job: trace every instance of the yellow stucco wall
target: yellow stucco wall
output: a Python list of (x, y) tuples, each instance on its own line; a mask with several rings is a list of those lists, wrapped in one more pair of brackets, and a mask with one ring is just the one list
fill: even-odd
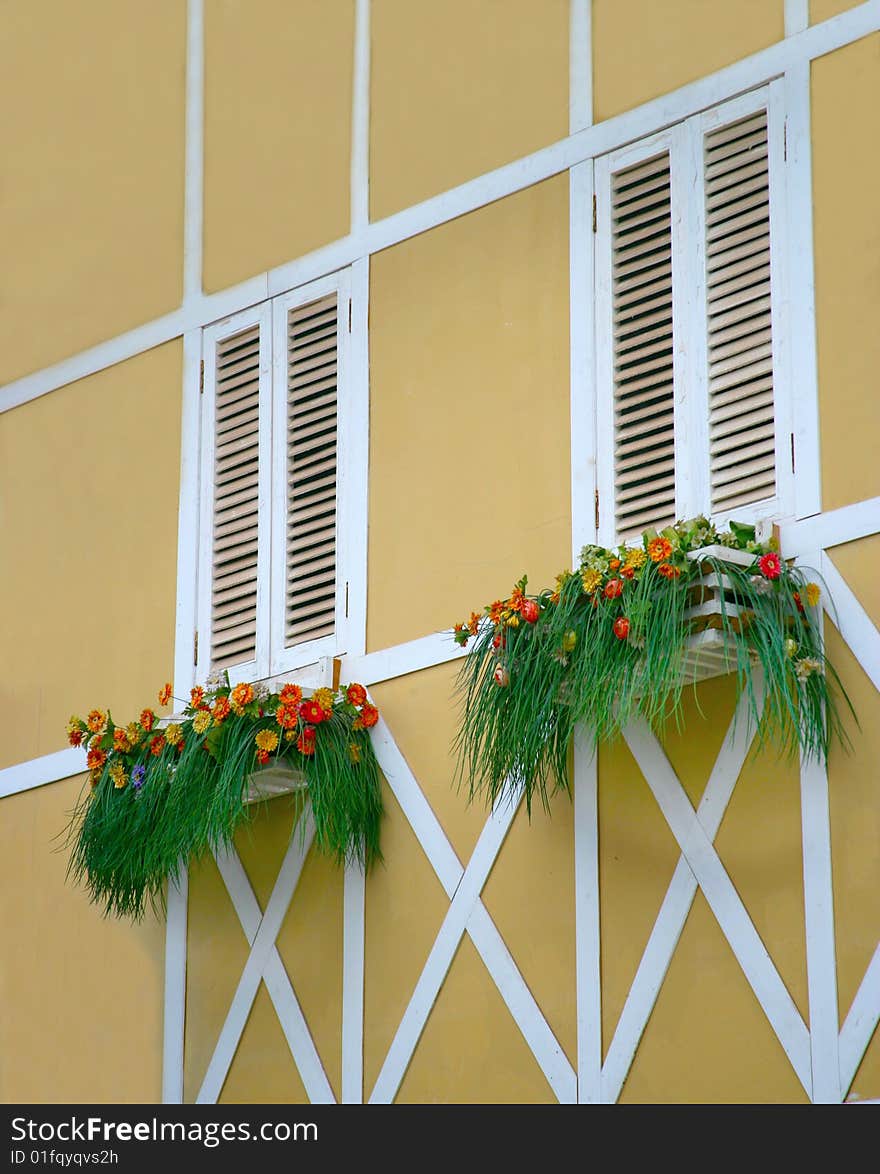
[(373, 0), (371, 7), (371, 39), (370, 218), (379, 219), (563, 138), (568, 133), (569, 7), (567, 0), (479, 0), (446, 0), (442, 5), (423, 0)]
[(0, 1101), (6, 1104), (145, 1104), (161, 1102), (162, 1007), (165, 927), (148, 914), (139, 925), (104, 918), (101, 909), (90, 903), (85, 891), (67, 882), (63, 833), (86, 776), (79, 777), (5, 798), (0, 801), (0, 924), (5, 939), (0, 974)]
[(178, 0), (158, 0), (148, 5), (126, 5), (123, 20), (116, 0), (84, 0), (75, 4), (4, 4), (0, 60), (0, 105), (4, 111), (0, 143), (7, 170), (0, 191), (0, 222), (3, 226), (3, 261), (0, 273), (0, 384), (44, 367), (176, 308), (181, 299), (183, 238), (186, 6)]
[(6, 766), (64, 748), (67, 719), (98, 705), (129, 721), (155, 700), (158, 688), (172, 676), (180, 454), (181, 346), (177, 340), (0, 415), (0, 521), (7, 552), (7, 570), (0, 579), (0, 644), (4, 660), (0, 765)]
[(211, 292), (293, 259), (349, 232), (350, 138), (354, 44), (354, 0), (219, 0), (209, 0), (205, 7), (205, 118), (203, 282)]
[(809, 18), (811, 24), (816, 24), (857, 6), (863, 0), (809, 0)]
[(377, 255), (371, 265), (371, 376), (368, 648), (380, 648), (446, 628), (509, 588), (526, 571), (541, 586), (570, 562), (568, 290), (568, 182), (559, 176)]
[(783, 38), (784, 32), (784, 6), (782, 0), (670, 0), (659, 5), (655, 0), (593, 0), (593, 35), (594, 121), (599, 122), (712, 73)]
[(816, 306), (821, 430), (822, 505), (828, 510), (880, 494), (876, 457), (876, 438), (880, 432), (880, 333), (876, 328), (880, 291), (880, 224), (876, 213), (880, 202), (880, 155), (866, 146), (880, 139), (880, 34), (874, 34), (813, 62), (812, 73), (813, 172)]

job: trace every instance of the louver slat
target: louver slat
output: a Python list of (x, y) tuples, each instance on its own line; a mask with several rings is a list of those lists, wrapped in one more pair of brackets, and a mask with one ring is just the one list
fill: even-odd
[(710, 134), (705, 139), (705, 195), (707, 214), (707, 277), (708, 373), (711, 495), (711, 511), (721, 513), (773, 496), (776, 492), (770, 287), (770, 219), (767, 120), (765, 110)]
[(613, 176), (612, 197), (612, 279), (614, 355), (615, 485), (615, 517), (617, 533), (623, 538), (635, 536), (648, 524), (663, 526), (675, 519), (674, 431), (673, 426), (673, 352), (671, 242), (671, 202), (669, 157), (666, 153)]
[(256, 325), (217, 343), (216, 354), (214, 501), (210, 650), (212, 668), (228, 667), (254, 659), (256, 652), (256, 610), (257, 588), (260, 349), (260, 331)]
[(285, 643), (287, 647), (333, 634), (335, 621), (336, 573), (337, 391), (338, 321), (336, 293), (311, 304), (294, 308), (288, 315), (288, 398), (287, 459), (288, 509), (286, 566)]

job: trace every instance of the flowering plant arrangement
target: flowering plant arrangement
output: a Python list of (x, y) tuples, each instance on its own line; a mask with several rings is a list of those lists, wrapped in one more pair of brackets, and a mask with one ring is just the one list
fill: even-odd
[[(118, 725), (107, 710), (92, 709), (85, 718), (71, 716), (67, 729), (69, 743), (84, 748), (90, 783), (75, 807), (68, 828), (69, 872), (109, 914), (140, 919), (148, 902), (161, 913), (168, 878), (174, 879), (185, 862), (229, 844), (250, 813), (249, 785), (262, 769), (283, 766), (304, 780), (314, 819), (316, 847), (342, 863), (356, 861), (366, 868), (380, 860), (379, 827), (383, 811), (378, 767), (369, 732), (380, 716), (361, 684), (317, 689), (307, 699), (298, 685), (288, 683), (273, 691), (263, 684), (239, 683), (232, 687), (226, 672), (193, 689), (182, 714), (163, 717), (146, 707), (135, 721)], [(157, 694), (160, 707), (172, 703), (172, 685), (166, 684)]]
[[(852, 712), (851, 703), (823, 649), (817, 611), (822, 589), (803, 570), (780, 559), (775, 540), (758, 542), (754, 526), (733, 522), (723, 533), (702, 515), (610, 549), (591, 544), (583, 548), (578, 569), (559, 574), (554, 588), (527, 595), (527, 576), (520, 579), (507, 599), (496, 600), (454, 627), (453, 637), (462, 648), (473, 642), (456, 681), (462, 713), (455, 740), (458, 784), (493, 801), (522, 787), (529, 811), (536, 791), (546, 807), (550, 793), (570, 789), (566, 757), (575, 725), (582, 722), (596, 742), (613, 739), (638, 714), (658, 732), (670, 719), (680, 723), (688, 640), (703, 628), (716, 628), (737, 683), (737, 697), (746, 693), (760, 743), (775, 740), (781, 753), (801, 751), (825, 759), (833, 737), (847, 745), (838, 699)], [(756, 686), (756, 673), (763, 673), (763, 703)]]

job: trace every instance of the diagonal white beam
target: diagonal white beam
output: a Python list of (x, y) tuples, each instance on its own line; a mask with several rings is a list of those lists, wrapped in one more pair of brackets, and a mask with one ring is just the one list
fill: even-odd
[(878, 944), (847, 1015), (840, 1034), (840, 1083), (842, 1096), (847, 1094), (880, 1019), (880, 944)]
[(277, 877), (275, 885), (253, 941), (251, 950), (195, 1103), (216, 1103), (227, 1075), (264, 973), (304, 864), (308, 844), (315, 833), (311, 809), (307, 804), (300, 821), (300, 825), (293, 834)]
[[(560, 1101), (573, 1104), (576, 1099), (576, 1075), (518, 969), (502, 938), (481, 902), (477, 901), (467, 925), (467, 931), (535, 1058)], [(462, 867), (405, 759), (393, 739), (384, 720), (380, 719), (373, 731), (373, 741), (381, 769), (447, 895), (452, 899), (463, 875)]]
[[(333, 1093), (305, 1019), (276, 946), (272, 944), (262, 977), (273, 1004), (293, 1058), (311, 1103), (333, 1103), (335, 1099)], [(216, 862), (249, 945), (253, 946), (263, 916), (245, 871), (235, 850), (231, 849), (215, 853)]]
[[(615, 1103), (619, 1096), (643, 1032), (653, 1009), (696, 893), (697, 881), (685, 858), (681, 855), (650, 935), (619, 1019), (602, 1069), (601, 1086), (603, 1103)], [(709, 839), (714, 840), (754, 738), (755, 728), (750, 722), (750, 705), (748, 697), (743, 694), (734, 714), (697, 810), (696, 817)], [(759, 708), (763, 703), (762, 683), (755, 680), (756, 703)]]
[(658, 741), (642, 719), (635, 719), (626, 729), (625, 738), (660, 808), (742, 969), (807, 1094), (811, 1096), (811, 1066), (809, 1033), (789, 993), (781, 979), (741, 900)]
[(820, 571), (828, 591), (822, 595), (825, 611), (838, 628), (841, 635), (876, 689), (880, 692), (880, 633), (851, 589), (827, 554), (822, 553)]
[(386, 1057), (370, 1098), (370, 1103), (389, 1103), (393, 1101), (475, 907), (487, 878), (501, 848), (521, 799), (521, 791), (513, 801), (494, 808), (485, 824), (473, 853), (465, 869)]

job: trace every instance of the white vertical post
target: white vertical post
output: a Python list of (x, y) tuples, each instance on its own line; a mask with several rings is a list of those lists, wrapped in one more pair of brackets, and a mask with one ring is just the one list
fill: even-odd
[(187, 945), (188, 876), (186, 866), (182, 864), (177, 883), (169, 880), (167, 898), (163, 1035), (162, 1104), (183, 1104), (183, 1096)]
[(201, 329), (186, 331), (183, 337), (180, 479), (178, 519), (177, 570), (173, 684), (175, 697), (186, 697), (193, 683), (195, 669), (194, 642), (197, 620), (199, 550), (198, 542), (200, 498), (200, 367), (202, 356)]
[(575, 904), (578, 1103), (600, 1103), (601, 1097), (602, 1034), (601, 1006), (599, 871), (598, 850), (598, 781), (597, 756), (580, 724), (576, 729), (574, 745)]
[(808, 14), (809, 0), (784, 0), (784, 36), (789, 37), (805, 30), (809, 23)]
[(369, 137), (370, 115), (369, 101), (370, 87), (370, 0), (356, 0), (354, 43), (353, 89), (350, 189), (350, 221), (353, 236), (369, 223)]
[(342, 1033), (342, 1090), (341, 1103), (346, 1104), (363, 1104), (364, 963), (365, 909), (365, 874), (360, 866), (354, 863), (346, 866), (344, 878)]
[[(839, 1052), (839, 1017), (837, 985), (830, 822), (827, 769), (824, 763), (802, 755), (800, 772), (806, 948), (813, 1103), (838, 1103), (842, 1100)], [(802, 561), (813, 567), (820, 567), (821, 551), (804, 552)]]

